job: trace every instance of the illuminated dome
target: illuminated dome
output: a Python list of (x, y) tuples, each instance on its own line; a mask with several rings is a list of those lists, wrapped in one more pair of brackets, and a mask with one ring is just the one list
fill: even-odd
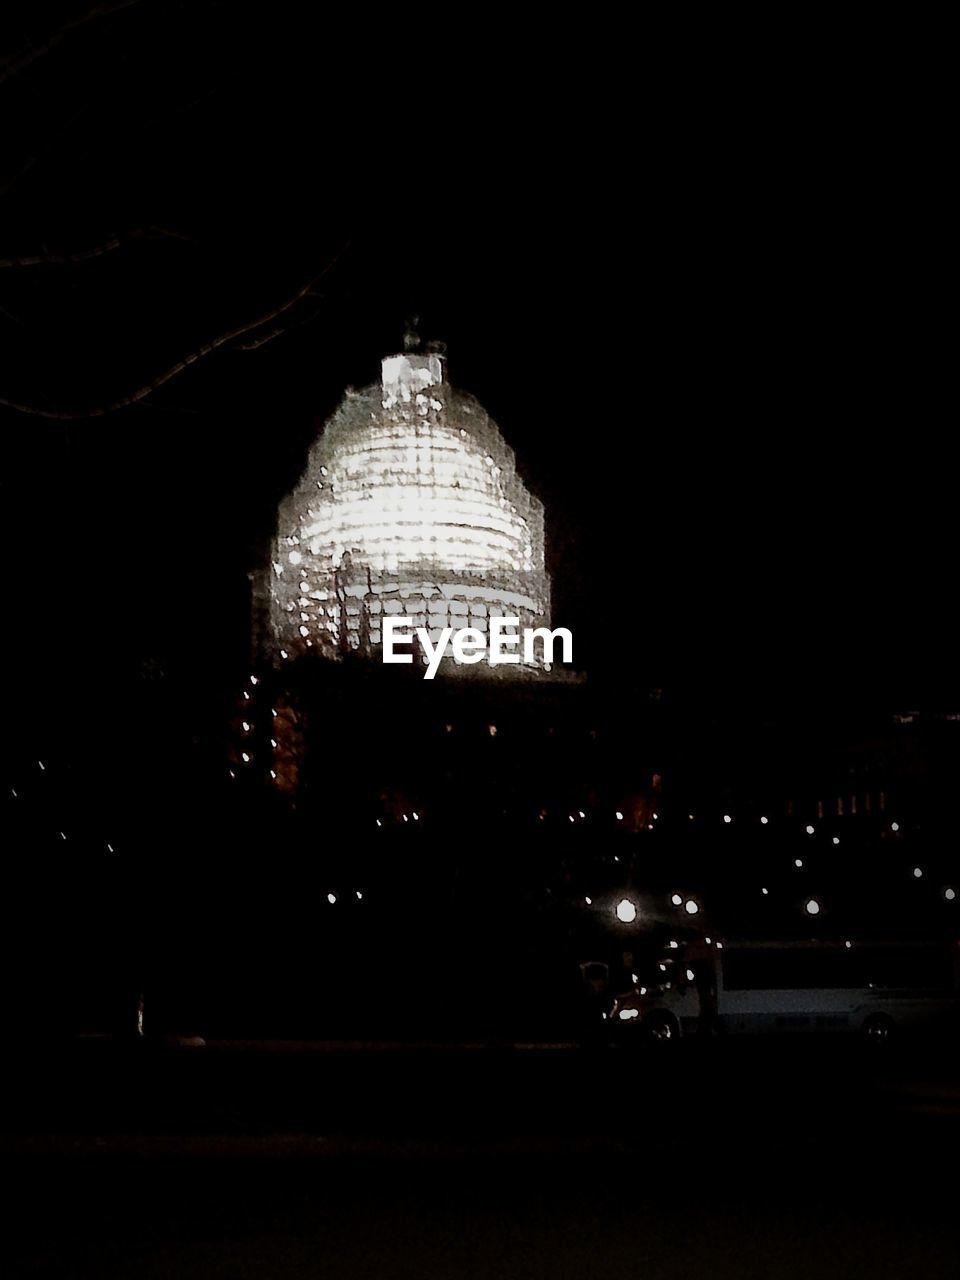
[[(549, 582), (544, 569), (543, 508), (516, 476), (514, 456), (494, 423), (475, 399), (444, 383), (443, 356), (437, 351), (394, 355), (383, 360), (381, 382), (360, 391), (349, 390), (310, 451), (306, 470), (296, 490), (281, 504), (269, 570), (267, 644), (273, 658), (281, 661), (312, 652), (335, 658), (351, 652), (378, 653), (384, 615), (408, 617), (437, 641), (442, 627), (488, 629), (489, 616), (519, 617), (519, 628), (549, 625)], [(518, 672), (516, 666), (496, 670)]]

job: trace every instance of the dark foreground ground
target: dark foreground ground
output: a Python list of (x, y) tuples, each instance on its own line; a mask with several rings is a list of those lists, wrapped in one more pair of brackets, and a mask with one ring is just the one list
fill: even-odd
[(960, 1055), (955, 1048), (797, 1043), (679, 1043), (633, 1052), (546, 1047), (421, 1048), (217, 1045), (194, 1049), (94, 1043), (7, 1053), (2, 1160), (5, 1223), (0, 1273), (6, 1277), (242, 1277), (510, 1277), (762, 1277), (955, 1276), (959, 1270), (956, 1169), (960, 1154)]

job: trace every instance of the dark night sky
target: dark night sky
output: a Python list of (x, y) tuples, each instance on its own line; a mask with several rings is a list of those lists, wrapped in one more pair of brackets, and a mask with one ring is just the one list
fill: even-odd
[(525, 476), (546, 503), (557, 622), (573, 627), (580, 659), (609, 674), (611, 648), (641, 683), (721, 689), (742, 696), (804, 697), (811, 686), (883, 699), (950, 699), (955, 689), (953, 488), (943, 403), (945, 180), (924, 104), (850, 90), (841, 74), (781, 79), (781, 66), (705, 88), (685, 48), (534, 31), (482, 32), (453, 46), (398, 46), (270, 8), (251, 16), (229, 4), (163, 5), (143, 0), (64, 25), (93, 6), (24, 6), (8, 25), (9, 72), (0, 84), (3, 136), (0, 257), (79, 254), (119, 231), (125, 243), (100, 258), (0, 270), (0, 396), (38, 408), (80, 411), (121, 398), (206, 342), (278, 305), (332, 261), (317, 289), (283, 317), (283, 333), (256, 350), (220, 349), (132, 409), (64, 422), (3, 409), (3, 500), (8, 662), (31, 671), (134, 670), (150, 656), (172, 669), (243, 660), (247, 573), (303, 463), (306, 446), (346, 385), (374, 381), (380, 357), (398, 346), (407, 314), (420, 312), (424, 335), (448, 342), (451, 380), (480, 397), (516, 450)]

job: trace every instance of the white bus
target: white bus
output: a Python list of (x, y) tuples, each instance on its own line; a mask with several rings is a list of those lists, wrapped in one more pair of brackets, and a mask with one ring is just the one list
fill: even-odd
[(638, 982), (615, 1000), (608, 1015), (617, 1030), (654, 1039), (670, 1039), (696, 1032), (743, 1034), (811, 1032), (853, 1032), (882, 1041), (898, 1031), (960, 1031), (960, 944), (918, 943), (793, 942), (694, 942), (671, 943), (657, 961), (653, 980), (642, 985)]

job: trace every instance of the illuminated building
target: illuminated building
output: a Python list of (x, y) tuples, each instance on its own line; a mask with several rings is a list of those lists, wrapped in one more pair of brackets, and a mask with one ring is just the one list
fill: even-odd
[[(264, 656), (273, 666), (313, 653), (337, 660), (351, 653), (379, 657), (384, 616), (406, 617), (437, 641), (443, 628), (473, 627), (486, 634), (490, 616), (519, 617), (519, 629), (550, 625), (550, 584), (544, 568), (544, 518), (542, 504), (529, 493), (516, 473), (514, 456), (493, 421), (474, 398), (451, 387), (444, 379), (444, 358), (440, 350), (415, 351), (409, 338), (406, 352), (383, 359), (381, 382), (347, 393), (311, 449), (303, 479), (281, 506), (269, 567), (259, 584)], [(534, 661), (495, 669), (498, 673), (535, 675), (542, 662), (539, 652)], [(487, 664), (462, 668), (445, 661), (446, 671), (492, 672)]]

